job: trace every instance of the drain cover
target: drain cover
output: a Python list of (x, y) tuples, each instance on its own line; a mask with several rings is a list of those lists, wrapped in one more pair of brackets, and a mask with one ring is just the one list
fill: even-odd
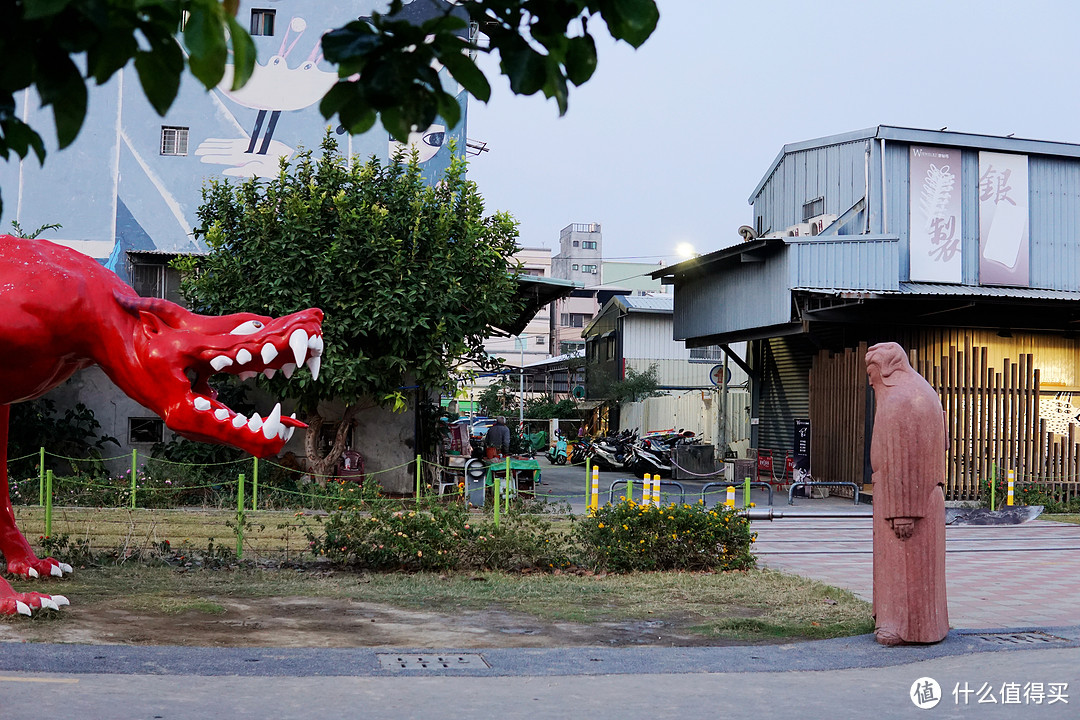
[(1033, 631), (1029, 632), (1003, 633), (978, 633), (973, 635), (980, 639), (994, 644), (1009, 645), (1036, 644), (1049, 643), (1068, 642), (1067, 638), (1063, 638), (1039, 631)]
[(381, 667), (385, 669), (402, 670), (428, 670), (489, 668), (490, 666), (480, 654), (474, 653), (447, 655), (403, 655), (384, 653), (377, 654)]

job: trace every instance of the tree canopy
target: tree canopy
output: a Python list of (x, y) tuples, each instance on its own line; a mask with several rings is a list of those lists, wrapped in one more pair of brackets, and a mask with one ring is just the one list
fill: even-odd
[[(325, 34), (322, 45), (327, 60), (338, 65), (340, 81), (331, 88), (319, 107), (355, 135), (371, 128), (379, 118), (390, 135), (405, 143), (411, 129), (429, 127), (440, 114), (450, 126), (456, 125), (461, 111), (453, 96), (444, 91), (433, 63), (442, 64), (458, 83), (483, 102), (490, 98), (490, 83), (473, 58), (478, 53), (498, 53), (501, 73), (509, 78), (513, 93), (529, 95), (540, 92), (556, 100), (561, 115), (567, 111), (569, 84), (581, 85), (592, 76), (598, 61), (590, 23), (604, 22), (613, 38), (638, 47), (651, 35), (660, 17), (654, 0), (463, 0), (446, 4), (446, 13), (419, 24), (401, 16), (402, 0), (391, 0), (385, 13), (375, 13)], [(252, 74), (256, 49), (247, 31), (235, 20), (240, 0), (9, 0), (0, 4), (0, 54), (8, 59), (0, 76), (0, 153), (6, 160), (13, 150), (22, 159), (32, 150), (43, 163), (46, 151), (40, 134), (17, 117), (15, 94), (33, 87), (44, 105), (53, 108), (59, 146), (64, 148), (76, 139), (86, 116), (89, 80), (101, 85), (132, 60), (144, 93), (157, 112), (164, 115), (175, 99), (186, 67), (208, 89), (223, 79), (227, 63), (234, 64), (233, 88), (241, 87)], [(480, 43), (469, 28), (474, 26), (488, 41)], [(182, 24), (183, 48), (174, 40)]]
[(506, 213), (487, 215), (475, 184), (465, 179), (466, 161), (457, 156), (437, 186), (428, 185), (414, 156), (411, 162), (344, 162), (329, 132), (316, 159), (310, 150), (302, 151), (271, 180), (254, 179), (238, 184), (214, 180), (204, 190), (195, 235), (205, 238), (210, 253), (181, 259), (182, 291), (194, 311), (216, 314), (255, 310), (275, 317), (316, 306), (325, 312), (323, 331), (326, 348), (318, 381), (304, 369), (286, 385), (281, 376), (261, 380), (271, 392), (296, 398), (301, 411), (313, 422), (309, 435), (323, 423), (318, 414), (319, 400), (338, 399), (347, 403), (345, 426), (366, 400), (400, 408), (404, 403), (404, 386), (451, 387), (461, 364), (491, 367), (496, 363), (484, 352), (483, 341), (491, 325), (517, 312), (515, 268), (508, 265), (517, 249), (517, 223)]

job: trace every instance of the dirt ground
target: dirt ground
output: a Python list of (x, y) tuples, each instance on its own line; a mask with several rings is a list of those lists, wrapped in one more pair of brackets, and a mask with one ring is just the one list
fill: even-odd
[(490, 609), (449, 615), (339, 599), (294, 597), (241, 599), (206, 596), (204, 600), (224, 606), (224, 613), (189, 610), (178, 613), (135, 612), (125, 606), (124, 600), (110, 600), (89, 606), (77, 604), (61, 609), (62, 619), (49, 612), (33, 619), (19, 618), (0, 622), (0, 642), (43, 642), (96, 644), (267, 647), (415, 647), (484, 648), (600, 646), (681, 646), (742, 644), (726, 639), (707, 638), (688, 631), (691, 622), (700, 623), (700, 618), (669, 618), (636, 622), (583, 624), (540, 620), (524, 614)]

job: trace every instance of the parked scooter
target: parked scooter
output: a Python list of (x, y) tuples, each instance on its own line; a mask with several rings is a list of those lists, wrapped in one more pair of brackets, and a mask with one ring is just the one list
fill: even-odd
[(671, 477), (672, 473), (670, 449), (658, 443), (646, 441), (641, 443), (631, 446), (632, 457), (631, 467), (635, 475), (639, 478), (643, 478), (646, 473), (663, 477)]
[(562, 465), (566, 464), (568, 457), (567, 451), (568, 445), (566, 438), (560, 432), (556, 431), (556, 443), (550, 447), (547, 454), (547, 458), (551, 464), (558, 465)]
[(636, 432), (625, 430), (616, 435), (604, 438), (593, 445), (593, 464), (604, 471), (614, 471), (630, 469), (633, 458), (631, 447), (636, 439)]

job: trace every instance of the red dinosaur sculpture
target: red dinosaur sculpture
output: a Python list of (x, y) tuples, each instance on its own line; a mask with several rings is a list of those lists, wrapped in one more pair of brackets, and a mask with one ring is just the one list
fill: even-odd
[[(142, 297), (90, 257), (50, 242), (0, 235), (0, 550), (7, 562), (7, 573), (31, 577), (60, 576), (72, 568), (52, 558), (38, 559), (16, 525), (8, 491), (7, 444), (10, 404), (33, 399), (64, 382), (76, 371), (97, 363), (117, 386), (138, 402), (158, 414), (171, 430), (193, 440), (231, 445), (259, 457), (277, 454), (296, 428), (306, 426), (293, 418), (282, 417), (279, 403), (265, 420), (256, 414), (246, 419), (219, 402), (207, 381), (216, 371), (250, 377), (261, 371), (270, 376), (280, 369), (288, 378), (297, 367), (306, 365), (317, 379), (323, 347), (320, 309), (309, 309), (278, 319), (246, 313), (217, 317), (201, 316), (165, 300)], [(33, 609), (69, 604), (63, 596), (17, 592), (0, 577), (0, 614), (30, 614)]]

